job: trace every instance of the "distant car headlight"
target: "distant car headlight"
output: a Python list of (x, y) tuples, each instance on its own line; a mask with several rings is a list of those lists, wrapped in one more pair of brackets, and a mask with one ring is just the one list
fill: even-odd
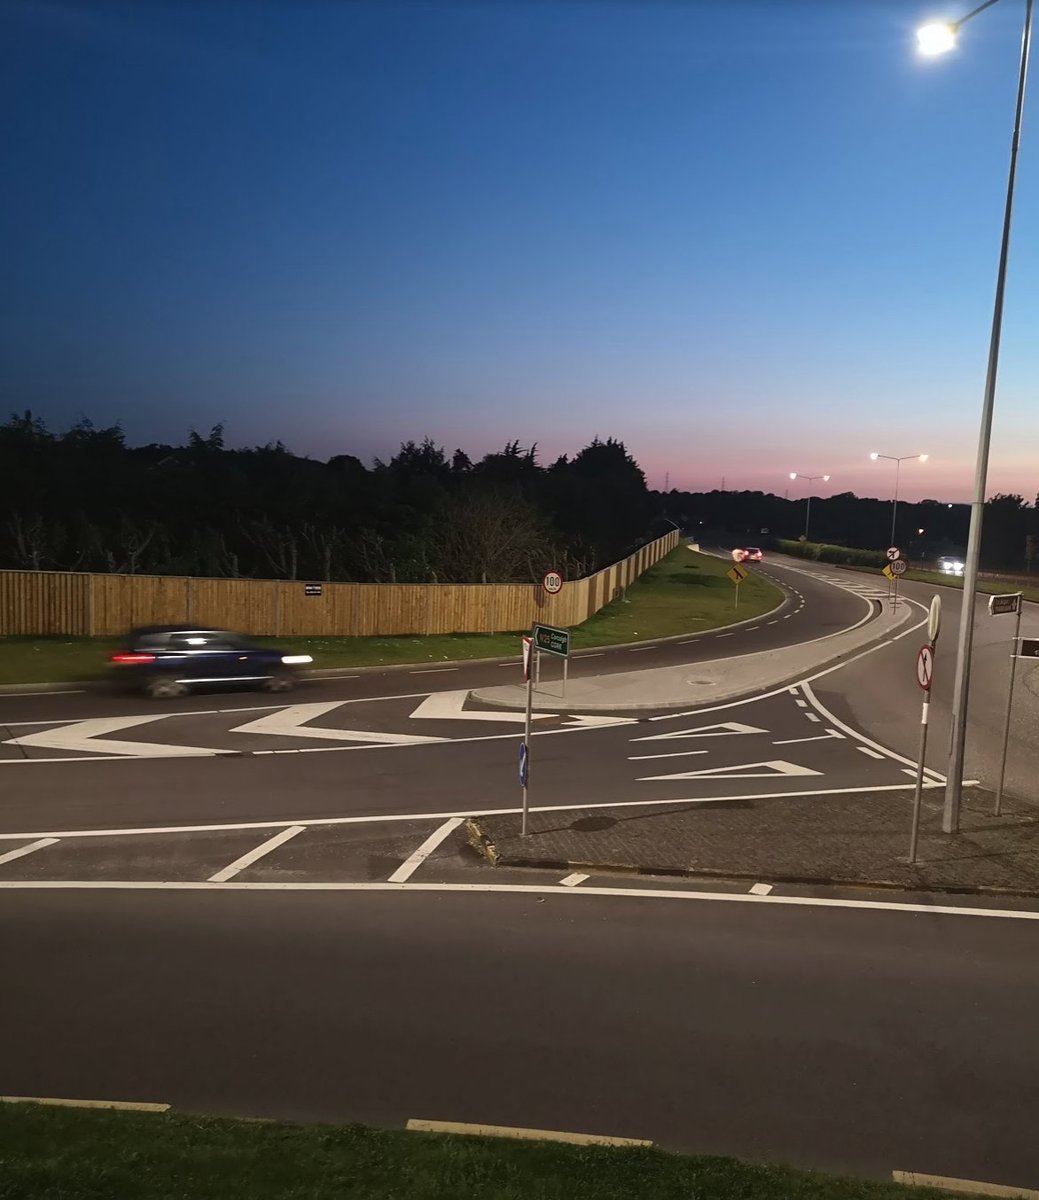
[(286, 655), (281, 657), (282, 664), (287, 665), (299, 665), (312, 663), (314, 659), (309, 655)]

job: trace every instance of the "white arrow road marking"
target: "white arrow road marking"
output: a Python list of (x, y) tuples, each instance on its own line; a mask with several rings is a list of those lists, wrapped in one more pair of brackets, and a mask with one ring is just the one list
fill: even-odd
[(819, 771), (781, 760), (771, 760), (761, 762), (721, 767), (650, 777), (642, 777), (639, 781), (703, 778), (715, 779), (735, 779), (766, 778), (779, 776), (818, 776), (824, 773)]
[(306, 723), (343, 706), (341, 702), (325, 702), (293, 705), (235, 728), (230, 732), (313, 738), (381, 744), (400, 744), (435, 743), (450, 740), (440, 737), (354, 730), (334, 729), (310, 726)]
[[(469, 690), (434, 692), (423, 700), (410, 715), (416, 719), (442, 719), (525, 723), (525, 714), (521, 712), (492, 711), (494, 712), (464, 710), (464, 705), (469, 695)], [(532, 713), (533, 720), (553, 717), (556, 714), (544, 713)]]
[(180, 714), (154, 714), (150, 715), (85, 720), (57, 728), (6, 740), (5, 744), (39, 747), (69, 751), (83, 751), (130, 757), (202, 757), (234, 752), (209, 748), (141, 742), (133, 742), (108, 739), (103, 735)]
[(625, 718), (590, 715), (574, 715), (566, 720), (565, 725), (572, 727), (592, 728), (613, 726), (638, 723), (637, 718)]
[(760, 734), (769, 732), (758, 727), (737, 722), (723, 722), (706, 726), (631, 739), (633, 741), (664, 740), (693, 737), (716, 737), (747, 734)]

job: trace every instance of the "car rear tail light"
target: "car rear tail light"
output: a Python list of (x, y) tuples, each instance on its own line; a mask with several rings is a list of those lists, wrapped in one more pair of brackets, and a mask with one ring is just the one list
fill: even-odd
[(146, 653), (121, 652), (115, 653), (111, 656), (111, 661), (116, 664), (124, 665), (131, 664), (140, 664), (154, 662), (156, 657), (154, 654)]

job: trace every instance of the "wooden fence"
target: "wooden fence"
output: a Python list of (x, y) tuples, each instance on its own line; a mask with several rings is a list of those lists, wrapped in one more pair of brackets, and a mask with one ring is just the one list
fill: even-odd
[(547, 596), (538, 584), (448, 585), (369, 584), (0, 570), (0, 635), (53, 635), (114, 636), (139, 625), (184, 623), (197, 627), (232, 628), (248, 634), (279, 636), (387, 636), (394, 635), (509, 632), (528, 629), (535, 621), (563, 627), (577, 626), (603, 607), (679, 543), (677, 530), (641, 547), (634, 555), (588, 577), (567, 582), (556, 596)]

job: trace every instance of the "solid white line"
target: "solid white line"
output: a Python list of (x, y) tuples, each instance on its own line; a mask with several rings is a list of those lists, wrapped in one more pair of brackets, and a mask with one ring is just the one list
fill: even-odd
[(56, 695), (79, 694), (85, 694), (86, 689), (65, 689), (43, 692), (8, 692), (0, 693), (0, 702), (8, 698), (45, 697)]
[(359, 892), (513, 894), (536, 896), (605, 896), (634, 899), (666, 899), (696, 902), (745, 903), (813, 908), (827, 908), (910, 913), (933, 916), (965, 916), (1039, 922), (1039, 910), (1007, 910), (923, 904), (908, 902), (778, 895), (758, 896), (743, 892), (713, 893), (694, 891), (599, 887), (560, 888), (556, 885), (549, 886), (481, 883), (414, 883), (396, 884), (377, 882), (263, 882), (219, 883), (191, 881), (0, 881), (0, 890), (139, 891), (186, 891), (279, 892), (300, 891), (323, 892)]
[(905, 1185), (991, 1197), (1009, 1198), (1009, 1200), (1039, 1200), (1039, 1190), (1008, 1186), (942, 1176), (895, 1170), (891, 1172), (893, 1181)]
[(750, 893), (759, 896), (767, 896), (773, 891), (773, 885), (762, 883), (756, 883), (749, 889)]
[(454, 817), (447, 820), (422, 843), (389, 877), (388, 882), (393, 883), (405, 883), (417, 869), (444, 840), (456, 829), (462, 824), (462, 818)]
[[(522, 810), (516, 807), (505, 808), (354, 816), (328, 818), (322, 817), (244, 822), (40, 832), (22, 832), (0, 833), (0, 841), (23, 840), (51, 836), (58, 838), (108, 837), (231, 831), (255, 829), (283, 829), (301, 823), (306, 827), (313, 827), (405, 821), (415, 822), (485, 816), (517, 814)], [(546, 806), (531, 806), (531, 812), (561, 812), (586, 810), (717, 802), (873, 793), (905, 790), (905, 785), (892, 784), (853, 787), (712, 796), (705, 797), (626, 801), (588, 802)], [(943, 785), (937, 781), (925, 780), (924, 789), (934, 789)]]
[(588, 874), (579, 873), (575, 872), (563, 878), (560, 882), (560, 886), (569, 887), (573, 887), (577, 886), (589, 878)]
[(885, 756), (870, 748), (865, 746), (859, 745), (855, 749), (873, 758), (879, 760), (883, 760)]
[(59, 839), (51, 837), (45, 837), (37, 840), (28, 845), (7, 853), (0, 855), (0, 864), (8, 863), (35, 852), (48, 846), (57, 843)]
[(628, 761), (638, 761), (654, 759), (707, 754), (709, 751), (702, 749), (700, 750), (694, 750), (654, 755), (628, 756)]
[(845, 734), (842, 733), (835, 729), (829, 728), (828, 727), (827, 732), (831, 737), (843, 740), (845, 739)]
[[(834, 735), (827, 733), (826, 734), (792, 739), (777, 740), (772, 742), (773, 745), (784, 745), (795, 744), (820, 740), (830, 740)], [(843, 735), (838, 734), (837, 737), (843, 738)]]
[(209, 883), (224, 883), (244, 869), (271, 852), (304, 830), (307, 826), (301, 825), (292, 825), (265, 841), (210, 877)]

